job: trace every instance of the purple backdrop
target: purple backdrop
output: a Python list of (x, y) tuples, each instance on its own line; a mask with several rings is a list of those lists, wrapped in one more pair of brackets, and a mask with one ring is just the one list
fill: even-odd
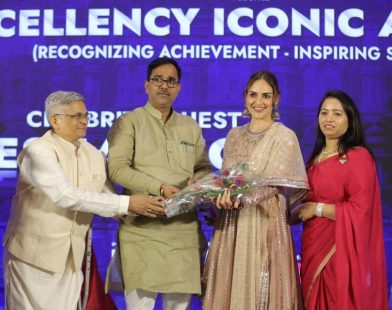
[[(240, 116), (244, 105), (242, 92), (248, 76), (257, 70), (271, 70), (279, 78), (282, 94), (280, 104), (281, 121), (297, 132), (305, 159), (309, 155), (314, 139), (316, 108), (324, 92), (331, 88), (339, 88), (350, 94), (358, 104), (362, 114), (370, 144), (377, 158), (379, 178), (382, 190), (384, 223), (389, 287), (392, 279), (392, 164), (391, 132), (392, 80), (392, 3), (388, 1), (312, 1), (308, 0), (293, 4), (289, 1), (278, 0), (264, 1), (229, 0), (195, 1), (144, 1), (17, 1), (3, 0), (0, 5), (0, 112), (2, 119), (0, 130), (0, 180), (2, 190), (0, 194), (0, 228), (3, 233), (8, 217), (11, 197), (14, 193), (17, 173), (16, 156), (29, 139), (41, 135), (47, 128), (43, 113), (45, 96), (58, 89), (78, 91), (86, 97), (88, 109), (93, 112), (87, 139), (97, 147), (106, 152), (105, 138), (112, 121), (122, 113), (145, 104), (146, 100), (143, 84), (146, 77), (146, 66), (154, 58), (165, 55), (177, 58), (183, 70), (182, 89), (174, 108), (194, 117), (203, 129), (212, 163), (218, 169), (221, 163), (221, 151), (226, 134), (231, 128), (247, 121)], [(114, 221), (97, 217), (94, 221), (94, 242), (102, 274), (110, 257), (117, 225)], [(301, 227), (293, 227), (296, 244), (298, 249)], [(201, 304), (195, 300), (193, 308), (198, 310)], [(121, 297), (116, 295), (116, 300), (122, 308)], [(206, 226), (205, 231), (210, 236), (211, 230)]]

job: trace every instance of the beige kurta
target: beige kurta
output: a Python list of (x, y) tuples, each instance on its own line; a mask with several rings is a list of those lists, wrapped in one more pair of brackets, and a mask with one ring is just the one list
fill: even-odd
[(93, 213), (108, 217), (127, 214), (129, 198), (108, 193), (102, 191), (111, 192), (105, 185), (106, 181), (105, 160), (103, 154), (86, 141), (81, 140), (78, 147), (60, 137), (50, 130), (41, 137), (30, 143), (21, 153), (18, 157), (20, 172), (17, 184), (16, 194), (13, 198), (7, 229), (4, 236), (3, 243), (11, 254), (23, 261), (44, 270), (59, 273), (64, 271), (68, 255), (71, 255), (76, 270), (80, 270), (85, 250), (85, 241), (86, 233), (91, 223)]
[[(189, 117), (173, 112), (166, 124), (161, 119), (161, 113), (149, 104), (125, 114), (116, 121), (108, 136), (109, 146), (109, 173), (112, 181), (120, 185), (125, 189), (125, 193), (139, 193), (159, 195), (160, 185), (166, 183), (182, 188), (186, 186), (189, 178), (197, 178), (205, 175), (210, 171), (210, 167), (201, 130), (195, 121)], [(123, 276), (127, 293), (137, 288), (155, 292), (163, 292), (200, 293), (200, 260), (199, 245), (201, 240), (199, 225), (196, 212), (192, 212), (167, 219), (154, 219), (142, 216), (136, 216), (132, 222), (120, 224), (119, 237)]]
[(248, 194), (244, 207), (240, 210), (222, 210), (218, 217), (203, 278), (205, 285), (204, 309), (218, 310), (233, 309), (302, 309), (302, 304), (297, 275), (297, 270), (290, 230), (287, 220), (288, 211), (295, 201), (304, 195), (308, 186), (304, 165), (296, 136), (292, 131), (279, 123), (275, 123), (266, 131), (259, 134), (249, 132), (249, 124), (232, 130), (229, 134), (224, 147), (224, 169), (242, 162), (248, 163), (252, 173), (265, 181), (268, 186)]
[(15, 195), (12, 200), (11, 212), (3, 242), (6, 248), (4, 260), (4, 273), (7, 309), (75, 309), (83, 280), (81, 266), (85, 251), (85, 237), (94, 213), (108, 217), (124, 215), (128, 212), (129, 197), (112, 194), (113, 189), (107, 181), (104, 155), (88, 142), (80, 140), (78, 145), (74, 145), (49, 130), (42, 136), (29, 144), (18, 157), (20, 171)]

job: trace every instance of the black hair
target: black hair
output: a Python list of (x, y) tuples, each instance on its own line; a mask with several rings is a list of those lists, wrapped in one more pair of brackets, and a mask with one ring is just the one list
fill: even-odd
[[(317, 117), (318, 119), (322, 105), (327, 98), (335, 98), (340, 102), (348, 119), (348, 130), (340, 137), (337, 145), (339, 154), (341, 156), (347, 153), (352, 148), (361, 146), (368, 150), (368, 151), (374, 159), (371, 149), (368, 146), (366, 142), (364, 131), (359, 110), (351, 97), (346, 93), (340, 90), (330, 90), (325, 94), (320, 103), (318, 108)], [(325, 137), (320, 128), (318, 121), (316, 140), (311, 154), (307, 163), (309, 166), (314, 160), (320, 153), (326, 145)]]
[(176, 60), (172, 59), (168, 57), (161, 57), (155, 59), (151, 62), (149, 64), (147, 70), (147, 80), (150, 80), (151, 74), (154, 69), (160, 66), (167, 64), (172, 64), (176, 69), (178, 77), (178, 81), (180, 81), (182, 73), (182, 71), (179, 65)]

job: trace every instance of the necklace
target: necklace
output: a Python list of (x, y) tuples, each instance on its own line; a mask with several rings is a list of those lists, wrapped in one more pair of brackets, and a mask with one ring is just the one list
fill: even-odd
[(337, 148), (329, 151), (324, 150), (326, 149), (322, 149), (321, 154), (325, 155), (329, 155), (334, 153), (337, 152)]

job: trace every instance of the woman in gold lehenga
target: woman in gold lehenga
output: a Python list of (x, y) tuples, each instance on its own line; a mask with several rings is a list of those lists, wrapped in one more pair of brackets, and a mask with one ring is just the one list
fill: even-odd
[(289, 212), (294, 203), (306, 194), (308, 187), (305, 169), (298, 141), (294, 132), (275, 120), (279, 117), (276, 111), (280, 93), (277, 80), (273, 74), (268, 72), (257, 72), (250, 77), (245, 89), (246, 113), (252, 118), (249, 124), (232, 129), (228, 134), (224, 149), (223, 170), (246, 162), (255, 175), (263, 179), (267, 185), (261, 189), (246, 194), (246, 199), (231, 201), (229, 191), (218, 197), (216, 202), (219, 212), (203, 278), (204, 290), (204, 309), (219, 310), (231, 309), (240, 310), (267, 309), (303, 309), (299, 286), (295, 257), (288, 220)]

